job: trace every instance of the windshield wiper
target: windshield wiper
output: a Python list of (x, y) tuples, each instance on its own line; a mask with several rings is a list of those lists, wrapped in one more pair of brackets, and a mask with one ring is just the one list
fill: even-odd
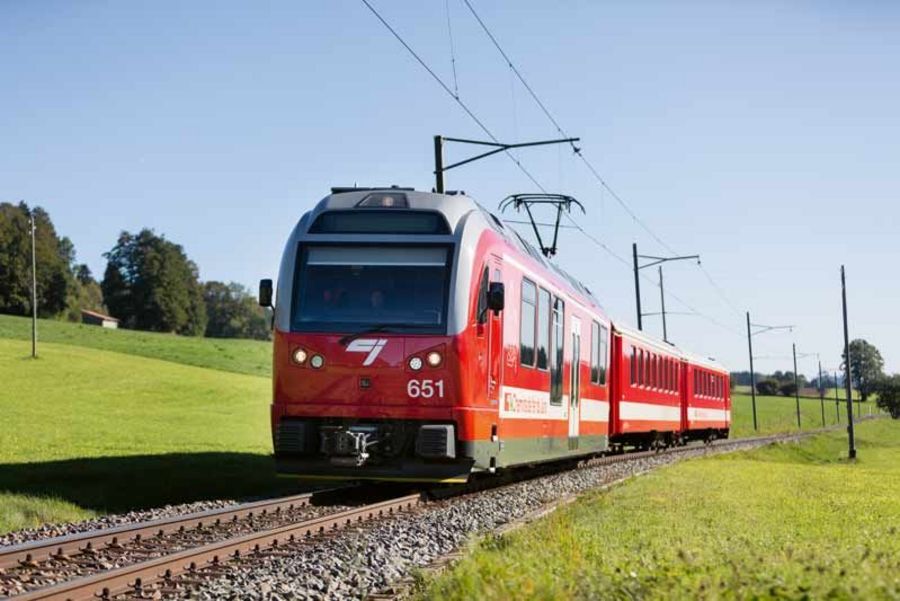
[(355, 339), (361, 336), (372, 333), (381, 332), (393, 328), (422, 329), (430, 329), (435, 327), (435, 325), (421, 324), (408, 324), (386, 323), (372, 325), (354, 333), (348, 334), (339, 339), (339, 344), (346, 346)]

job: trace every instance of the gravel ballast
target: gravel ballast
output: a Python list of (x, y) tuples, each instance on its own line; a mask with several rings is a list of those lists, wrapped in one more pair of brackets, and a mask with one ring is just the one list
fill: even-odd
[[(559, 473), (487, 491), (433, 503), (411, 513), (402, 514), (355, 528), (344, 529), (329, 537), (283, 549), (277, 554), (245, 558), (225, 574), (209, 580), (187, 595), (194, 599), (334, 599), (361, 598), (386, 589), (406, 576), (413, 570), (427, 565), (461, 547), (474, 536), (486, 534), (525, 517), (562, 498), (582, 493), (683, 459), (736, 449), (731, 445), (725, 449), (717, 450), (700, 447), (677, 454), (666, 454)], [(736, 448), (744, 449), (765, 444), (749, 442)]]

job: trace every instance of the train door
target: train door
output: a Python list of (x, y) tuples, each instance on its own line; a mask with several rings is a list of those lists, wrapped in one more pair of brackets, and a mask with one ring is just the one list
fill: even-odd
[[(501, 383), (501, 378), (503, 359), (503, 342), (502, 338), (503, 326), (503, 311), (496, 313), (489, 311), (487, 324), (488, 328), (487, 337), (488, 353), (487, 396), (492, 406), (498, 406)], [(490, 282), (502, 283), (502, 263), (498, 257), (492, 255), (490, 265)]]
[(571, 439), (579, 437), (580, 413), (580, 385), (581, 383), (580, 364), (581, 323), (578, 317), (573, 316), (571, 329), (572, 351), (569, 405), (569, 428), (570, 448), (571, 446)]

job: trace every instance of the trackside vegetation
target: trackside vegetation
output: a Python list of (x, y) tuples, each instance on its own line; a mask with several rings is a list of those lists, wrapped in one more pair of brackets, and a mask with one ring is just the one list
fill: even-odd
[[(52, 522), (84, 518), (94, 514), (213, 498), (254, 496), (297, 489), (295, 480), (274, 478), (268, 413), (271, 391), (271, 343), (249, 340), (215, 339), (102, 328), (51, 320), (39, 320), (39, 359), (30, 359), (30, 320), (0, 315), (0, 532)], [(760, 433), (796, 430), (795, 400), (784, 397), (758, 397)], [(734, 396), (734, 435), (754, 435), (748, 394)], [(821, 410), (817, 400), (801, 399), (804, 429), (821, 426)], [(825, 404), (828, 424), (836, 420), (833, 401)]]
[(900, 598), (900, 422), (884, 419), (860, 424), (857, 430), (860, 459), (855, 464), (846, 461), (846, 440), (842, 431), (821, 435), (807, 441), (684, 462), (632, 480), (607, 492), (590, 494), (534, 524), (505, 537), (482, 541), (449, 572), (425, 584), (421, 597), (427, 599), (501, 599), (524, 598), (559, 599), (715, 599)]
[(0, 532), (51, 522), (84, 518), (95, 514), (213, 498), (235, 498), (284, 492), (296, 486), (295, 481), (276, 478), (270, 457), (271, 448), (268, 418), (271, 385), (269, 379), (71, 345), (43, 343), (39, 360), (30, 359), (30, 342), (0, 338), (0, 417)]
[[(245, 339), (214, 339), (121, 329), (110, 330), (99, 327), (41, 318), (38, 322), (39, 345), (43, 342), (60, 343), (147, 357), (202, 367), (244, 374), (268, 377), (271, 372), (271, 342)], [(0, 339), (31, 340), (31, 319), (24, 317), (0, 315)]]

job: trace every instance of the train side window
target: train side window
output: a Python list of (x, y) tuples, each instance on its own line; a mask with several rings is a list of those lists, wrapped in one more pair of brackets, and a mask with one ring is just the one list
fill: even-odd
[(631, 346), (631, 351), (630, 374), (630, 380), (632, 387), (637, 383), (636, 379), (637, 367), (637, 350), (635, 346)]
[(535, 330), (537, 295), (535, 283), (523, 278), (521, 289), (520, 334), (520, 363), (525, 366), (532, 367), (535, 365)]
[(549, 364), (550, 332), (551, 310), (550, 293), (543, 289), (538, 289), (538, 296), (537, 338), (536, 362), (539, 369), (547, 370)]
[(643, 377), (644, 373), (643, 368), (644, 356), (643, 349), (638, 349), (638, 359), (637, 382), (638, 386), (643, 385)]
[(598, 363), (599, 374), (598, 385), (605, 386), (607, 382), (607, 366), (608, 356), (609, 332), (607, 326), (599, 326), (599, 342), (598, 346), (599, 364)]
[(669, 386), (668, 383), (668, 358), (664, 356), (661, 359), (661, 387), (664, 391), (668, 391)]
[(487, 318), (487, 296), (489, 284), (489, 271), (487, 266), (485, 265), (479, 286), (476, 313), (476, 319), (479, 324), (485, 323)]
[(593, 383), (599, 383), (600, 376), (599, 375), (599, 324), (592, 320), (591, 327), (591, 358), (590, 362), (591, 370), (591, 376), (590, 381)]
[(645, 387), (649, 387), (650, 385), (649, 375), (650, 371), (650, 353), (646, 351), (643, 351), (644, 360), (642, 364), (642, 383)]
[(666, 358), (664, 364), (664, 371), (665, 391), (671, 392), (672, 387), (671, 378), (671, 362), (670, 358)]
[(553, 334), (551, 354), (550, 379), (550, 403), (554, 405), (561, 405), (563, 396), (563, 375), (564, 337), (564, 302), (558, 298), (554, 298), (552, 317), (552, 328)]
[(699, 383), (699, 371), (695, 369), (693, 373), (693, 380), (694, 396), (700, 396)]

